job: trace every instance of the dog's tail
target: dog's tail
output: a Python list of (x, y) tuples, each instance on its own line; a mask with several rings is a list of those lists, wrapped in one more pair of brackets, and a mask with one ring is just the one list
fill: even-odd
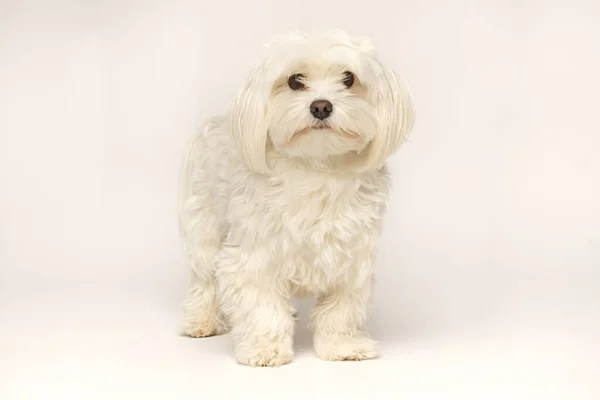
[(190, 217), (189, 206), (192, 194), (194, 180), (193, 176), (195, 168), (195, 164), (198, 153), (197, 152), (203, 141), (205, 129), (200, 129), (188, 141), (183, 152), (183, 156), (181, 162), (179, 174), (178, 205), (178, 220), (180, 236), (183, 242), (185, 252), (188, 253), (187, 243), (187, 239), (189, 231)]
[(203, 169), (197, 167), (202, 158), (202, 152), (211, 151), (205, 147), (207, 137), (214, 133), (215, 127), (224, 123), (224, 117), (214, 117), (205, 122), (201, 128), (190, 138), (184, 149), (179, 174), (178, 205), (178, 218), (180, 235), (184, 243), (184, 249), (188, 254), (187, 240), (194, 225), (193, 217), (194, 211), (197, 211), (198, 203), (197, 199), (194, 194), (198, 192), (199, 177), (196, 174)]

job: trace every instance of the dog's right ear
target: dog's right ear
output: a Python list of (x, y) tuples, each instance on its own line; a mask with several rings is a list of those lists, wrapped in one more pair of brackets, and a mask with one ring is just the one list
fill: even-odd
[(366, 65), (372, 78), (368, 85), (371, 91), (374, 104), (377, 109), (379, 128), (377, 133), (369, 145), (368, 151), (362, 168), (365, 170), (378, 169), (384, 166), (387, 159), (392, 154), (404, 143), (412, 131), (415, 119), (415, 114), (412, 94), (406, 82), (394, 71), (384, 66), (376, 53), (370, 40), (357, 37), (354, 41), (357, 49), (361, 52)]
[(269, 169), (266, 160), (266, 151), (268, 128), (266, 119), (267, 107), (270, 86), (266, 81), (267, 75), (264, 70), (264, 62), (256, 67), (239, 93), (234, 103), (230, 117), (230, 134), (236, 145), (239, 153), (245, 163), (250, 170), (261, 173), (268, 173)]

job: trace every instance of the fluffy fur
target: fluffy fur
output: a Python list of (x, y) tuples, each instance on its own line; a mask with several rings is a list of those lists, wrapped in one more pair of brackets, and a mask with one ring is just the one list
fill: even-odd
[[(184, 307), (183, 333), (197, 338), (223, 333), (231, 327), (238, 363), (254, 366), (276, 366), (289, 363), (293, 357), (294, 312), (289, 299), (295, 296), (316, 296), (318, 301), (311, 315), (315, 353), (324, 360), (361, 360), (377, 357), (377, 344), (364, 329), (373, 283), (373, 264), (387, 199), (389, 182), (385, 162), (411, 131), (414, 117), (411, 97), (406, 86), (394, 72), (383, 66), (368, 40), (351, 37), (339, 30), (318, 34), (292, 34), (278, 38), (265, 49), (265, 53), (237, 97), (229, 117), (213, 117), (190, 142), (185, 158), (181, 178), (179, 219), (181, 231), (192, 270), (192, 280)], [(333, 106), (331, 117), (321, 121), (312, 116), (309, 105), (315, 100), (329, 100)], [(288, 77), (301, 73), (302, 90), (292, 90), (288, 85)], [(343, 81), (346, 72), (354, 74), (356, 80), (350, 88)]]

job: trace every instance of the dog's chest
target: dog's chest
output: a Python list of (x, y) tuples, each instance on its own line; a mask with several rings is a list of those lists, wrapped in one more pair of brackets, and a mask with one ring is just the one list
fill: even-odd
[(378, 233), (387, 195), (387, 188), (384, 182), (367, 182), (357, 179), (341, 181), (332, 180), (292, 181), (284, 183), (282, 196), (276, 203), (279, 208), (276, 213), (281, 217), (280, 245), (281, 257), (287, 261), (286, 265), (288, 276), (298, 287), (313, 291), (319, 291), (337, 281), (351, 270), (363, 253), (368, 253), (373, 240)]
[(249, 256), (261, 261), (269, 260), (265, 265), (278, 271), (281, 279), (288, 279), (293, 287), (312, 292), (320, 292), (352, 275), (362, 268), (372, 252), (379, 233), (388, 193), (388, 178), (385, 169), (364, 176), (341, 179), (325, 176), (291, 172), (268, 178), (253, 175), (251, 179), (244, 179), (231, 185), (235, 188), (228, 197), (227, 219), (229, 230), (226, 240), (229, 246), (237, 246)]
[(368, 210), (374, 207), (378, 207), (376, 203), (361, 202), (361, 183), (357, 181), (329, 181), (325, 180), (314, 182), (291, 182), (286, 183), (283, 197), (281, 202), (282, 232), (296, 242), (317, 250), (329, 240), (348, 242), (358, 233), (359, 227), (369, 223)]

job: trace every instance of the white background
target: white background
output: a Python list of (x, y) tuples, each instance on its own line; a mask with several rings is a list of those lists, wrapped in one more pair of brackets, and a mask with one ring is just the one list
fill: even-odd
[[(600, 5), (594, 0), (470, 0), (135, 1), (0, 1), (0, 399), (182, 398), (260, 398), (310, 396), (425, 399), (596, 399), (600, 398)], [(317, 359), (312, 351), (304, 304), (298, 329), (296, 362), (279, 369), (252, 369), (236, 365), (228, 336), (193, 341), (176, 335), (188, 276), (178, 241), (175, 201), (179, 163), (184, 143), (206, 117), (227, 111), (262, 43), (275, 34), (297, 29), (339, 28), (371, 37), (385, 61), (405, 76), (415, 95), (417, 121), (412, 140), (393, 157), (394, 189), (378, 261), (378, 283), (370, 325), (382, 346), (382, 359), (360, 363), (328, 363)]]

